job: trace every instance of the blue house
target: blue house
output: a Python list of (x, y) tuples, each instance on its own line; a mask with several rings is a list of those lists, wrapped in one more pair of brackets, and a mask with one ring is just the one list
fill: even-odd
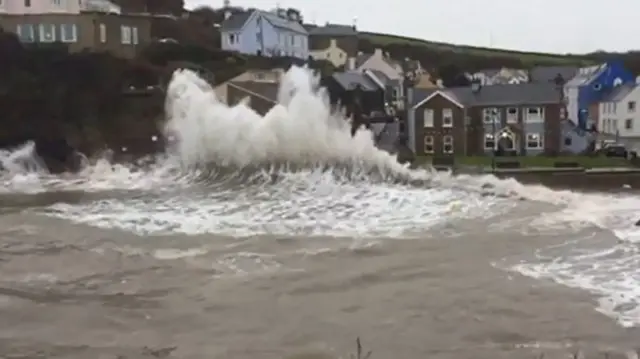
[(625, 69), (619, 61), (612, 61), (602, 64), (589, 67), (580, 68), (577, 74), (564, 85), (564, 96), (566, 101), (567, 119), (580, 129), (585, 130), (595, 123), (593, 120), (596, 114), (589, 114), (589, 108), (593, 103), (598, 102), (615, 86), (633, 82), (635, 82), (635, 76)]
[(223, 50), (241, 52), (239, 53), (271, 57), (278, 57), (282, 56), (293, 57), (306, 60), (309, 56), (309, 34), (303, 26), (295, 13), (288, 13), (283, 9), (278, 9), (273, 12), (258, 10), (248, 11), (225, 15), (226, 19), (220, 26), (221, 40), (221, 46)]

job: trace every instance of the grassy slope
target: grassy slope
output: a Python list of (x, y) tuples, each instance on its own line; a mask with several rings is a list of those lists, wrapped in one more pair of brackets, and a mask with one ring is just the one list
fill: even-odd
[(584, 55), (561, 54), (540, 53), (479, 47), (464, 45), (457, 45), (453, 44), (429, 41), (419, 39), (393, 35), (367, 32), (361, 32), (360, 36), (378, 46), (383, 46), (392, 44), (403, 45), (403, 44), (420, 47), (426, 47), (433, 50), (449, 51), (487, 57), (498, 56), (515, 57), (524, 61), (533, 63), (542, 62), (556, 63), (558, 65), (571, 65), (582, 64), (587, 65), (593, 63)]

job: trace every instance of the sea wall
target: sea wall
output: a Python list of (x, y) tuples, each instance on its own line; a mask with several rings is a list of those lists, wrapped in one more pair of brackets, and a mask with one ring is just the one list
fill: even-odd
[(478, 174), (492, 174), (500, 178), (506, 179), (511, 178), (523, 184), (534, 184), (546, 186), (552, 188), (585, 191), (632, 191), (640, 189), (640, 169), (632, 168), (627, 168), (569, 169), (550, 169), (521, 169), (486, 171), (474, 171), (456, 170), (455, 173)]

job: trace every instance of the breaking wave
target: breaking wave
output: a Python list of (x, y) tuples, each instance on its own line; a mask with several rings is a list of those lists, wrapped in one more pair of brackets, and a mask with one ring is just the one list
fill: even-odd
[[(333, 111), (317, 78), (306, 69), (294, 67), (284, 76), (276, 105), (263, 117), (244, 103), (229, 107), (217, 99), (211, 86), (189, 70), (175, 71), (167, 92), (165, 133), (169, 143), (166, 153), (147, 159), (143, 163), (115, 164), (107, 158), (85, 159), (80, 172), (55, 175), (49, 173), (37, 155), (34, 143), (30, 142), (18, 148), (0, 151), (0, 193), (37, 193), (62, 191), (107, 192), (106, 198), (78, 203), (60, 200), (42, 211), (48, 215), (100, 227), (121, 229), (147, 235), (161, 233), (201, 234), (206, 233), (241, 237), (265, 234), (386, 238), (423, 238), (440, 226), (449, 225), (459, 219), (475, 221), (481, 227), (489, 219), (505, 230), (552, 230), (558, 233), (572, 233), (593, 225), (626, 234), (614, 248), (621, 248), (613, 258), (602, 259), (612, 248), (575, 249), (572, 245), (561, 254), (520, 262), (506, 267), (527, 275), (549, 278), (561, 283), (582, 287), (611, 300), (609, 316), (622, 315), (625, 323), (640, 323), (640, 295), (635, 284), (629, 282), (629, 276), (637, 278), (640, 256), (635, 249), (638, 233), (628, 228), (632, 210), (640, 207), (637, 197), (617, 198), (602, 194), (587, 195), (568, 191), (556, 191), (540, 186), (525, 186), (513, 180), (500, 180), (492, 176), (454, 176), (425, 169), (412, 169), (397, 162), (395, 156), (376, 148), (371, 132), (362, 128), (352, 138), (349, 123), (340, 112)], [(504, 216), (517, 207), (520, 198), (544, 203), (551, 211), (512, 228), (503, 222)], [(114, 190), (143, 192), (144, 196), (113, 196)]]

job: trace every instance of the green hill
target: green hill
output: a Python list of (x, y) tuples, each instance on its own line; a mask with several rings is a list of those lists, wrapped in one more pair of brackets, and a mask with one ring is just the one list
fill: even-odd
[(585, 54), (556, 54), (509, 50), (444, 43), (394, 35), (366, 32), (360, 32), (359, 37), (359, 50), (365, 52), (370, 52), (377, 48), (381, 48), (397, 59), (409, 58), (421, 61), (422, 65), (428, 68), (432, 74), (443, 80), (446, 86), (455, 85), (460, 73), (465, 72), (471, 72), (485, 69), (506, 67), (530, 69), (535, 66), (587, 66), (615, 59), (621, 61), (626, 68), (636, 74), (640, 74), (640, 51), (632, 51), (618, 53), (601, 51)]
[(462, 54), (491, 57), (501, 57), (506, 56), (529, 62), (535, 62), (556, 63), (559, 65), (582, 63), (589, 63), (593, 61), (588, 59), (588, 55), (558, 54), (543, 53), (520, 51), (461, 45), (430, 41), (414, 38), (385, 34), (366, 32), (361, 32), (360, 35), (362, 40), (368, 41), (380, 47), (385, 47), (391, 45), (406, 45), (425, 48), (440, 51), (450, 51)]

